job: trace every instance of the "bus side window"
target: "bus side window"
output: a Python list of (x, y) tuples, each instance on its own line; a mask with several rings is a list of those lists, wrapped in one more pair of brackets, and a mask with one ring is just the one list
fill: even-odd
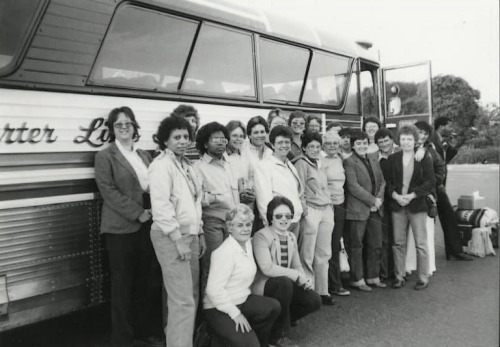
[(89, 80), (91, 84), (128, 87), (154, 90), (177, 91), (181, 76), (194, 38), (198, 23), (171, 15), (130, 5), (126, 5), (118, 8), (115, 18), (106, 37)]
[(253, 57), (252, 36), (242, 32), (204, 23), (196, 43), (188, 68), (185, 81), (181, 89), (187, 92), (198, 92), (256, 98)]

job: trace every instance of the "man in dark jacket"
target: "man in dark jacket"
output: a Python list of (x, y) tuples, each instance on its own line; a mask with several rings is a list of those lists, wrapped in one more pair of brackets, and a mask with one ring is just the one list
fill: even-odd
[(457, 154), (457, 150), (450, 144), (448, 139), (452, 132), (452, 121), (447, 117), (437, 117), (434, 123), (434, 131), (432, 134), (432, 129), (428, 123), (424, 122), (418, 122), (415, 124), (421, 132), (427, 133), (429, 140), (424, 142), (426, 147), (433, 157), (433, 161), (436, 178), (436, 189), (438, 213), (444, 235), (446, 259), (454, 258), (458, 260), (474, 260), (471, 256), (465, 254), (459, 240), (458, 231), (458, 225), (452, 205), (446, 192), (447, 165), (453, 158)]

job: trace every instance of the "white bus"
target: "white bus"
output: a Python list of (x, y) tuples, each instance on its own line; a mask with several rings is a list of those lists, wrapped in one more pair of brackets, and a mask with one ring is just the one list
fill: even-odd
[[(99, 233), (101, 203), (94, 179), (94, 155), (109, 141), (104, 119), (112, 108), (126, 105), (133, 109), (141, 126), (138, 147), (149, 150), (155, 149), (152, 137), (160, 121), (181, 103), (193, 105), (200, 112), (202, 123), (217, 121), (224, 124), (233, 119), (247, 120), (254, 115), (265, 115), (275, 107), (288, 113), (294, 110), (321, 115), (324, 123), (337, 121), (348, 127), (360, 127), (363, 116), (371, 115), (384, 119), (387, 110), (384, 104), (387, 75), (379, 69), (378, 54), (367, 42), (354, 42), (277, 15), (219, 0), (145, 0), (131, 1), (109, 0), (3, 0), (0, 4), (0, 332), (102, 303), (107, 301), (109, 282), (103, 245)], [(388, 116), (387, 121), (412, 119), (406, 114)], [(418, 116), (430, 117), (430, 107)], [(415, 65), (428, 70), (428, 63)]]

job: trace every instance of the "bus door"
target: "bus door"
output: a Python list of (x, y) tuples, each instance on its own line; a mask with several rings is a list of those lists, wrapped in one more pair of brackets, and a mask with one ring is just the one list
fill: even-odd
[(418, 121), (426, 121), (432, 124), (432, 88), (431, 61), (427, 61), (418, 63), (388, 67), (381, 69), (382, 78), (381, 83), (382, 112), (384, 121), (387, 128), (395, 131), (401, 126), (415, 123)]

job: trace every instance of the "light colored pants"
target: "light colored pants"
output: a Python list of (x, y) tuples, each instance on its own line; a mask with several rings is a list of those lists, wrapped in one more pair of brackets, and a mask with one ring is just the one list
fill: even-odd
[(395, 274), (396, 278), (402, 280), (406, 273), (407, 231), (410, 224), (411, 226), (417, 251), (417, 272), (419, 280), (426, 282), (428, 281), (429, 265), (428, 255), (427, 234), (426, 224), (427, 218), (427, 212), (411, 213), (407, 207), (403, 207), (398, 211), (392, 211), (394, 243), (393, 247)]
[(167, 303), (168, 307), (168, 320), (165, 329), (166, 340), (169, 347), (191, 347), (192, 345), (196, 312), (199, 298), (199, 241), (197, 235), (182, 235), (183, 238), (191, 237), (191, 261), (186, 261), (180, 260), (174, 243), (169, 237), (156, 230), (151, 230), (151, 238), (155, 252), (162, 270), (163, 281), (168, 297)]
[(313, 281), (314, 287), (316, 292), (321, 295), (328, 295), (328, 278), (329, 260), (332, 254), (331, 245), (331, 238), (334, 225), (334, 215), (332, 206), (328, 205), (323, 208), (316, 208), (308, 205), (308, 215), (301, 220), (299, 237), (298, 242), (300, 255), (306, 276)]

